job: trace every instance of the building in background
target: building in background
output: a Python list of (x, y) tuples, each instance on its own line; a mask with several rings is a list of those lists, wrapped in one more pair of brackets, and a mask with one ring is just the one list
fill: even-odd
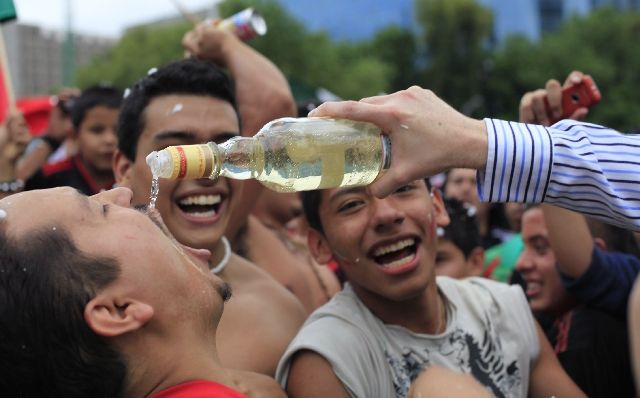
[[(35, 26), (12, 22), (2, 26), (13, 84), (16, 97), (47, 94), (63, 86), (64, 77), (63, 64), (65, 32), (45, 30)], [(94, 57), (106, 51), (115, 45), (117, 39), (86, 35), (74, 34), (74, 55), (76, 67), (87, 64)]]
[[(413, 10), (414, 0), (346, 0), (280, 0), (281, 4), (293, 15), (301, 21), (311, 30), (326, 30), (334, 40), (356, 41), (371, 38), (378, 30), (392, 24), (416, 31), (417, 27)], [(621, 10), (640, 10), (640, 0), (477, 0), (482, 4), (494, 11), (494, 33), (496, 43), (500, 43), (508, 36), (514, 34), (522, 35), (532, 40), (538, 40), (543, 33), (555, 31), (563, 21), (575, 14), (585, 15), (595, 8), (602, 6), (611, 6)]]

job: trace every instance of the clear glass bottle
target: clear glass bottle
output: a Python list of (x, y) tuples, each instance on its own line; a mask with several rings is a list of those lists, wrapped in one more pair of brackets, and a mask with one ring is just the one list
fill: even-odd
[(253, 137), (235, 137), (221, 144), (211, 143), (195, 145), (173, 146), (149, 154), (146, 159), (155, 177), (172, 179), (189, 178), (205, 178), (216, 179), (221, 176), (237, 179), (256, 179), (269, 188), (281, 192), (290, 192), (338, 187), (367, 185), (374, 181), (381, 171), (389, 167), (390, 159), (390, 141), (377, 126), (369, 123), (341, 119), (321, 118), (281, 118), (268, 123)]

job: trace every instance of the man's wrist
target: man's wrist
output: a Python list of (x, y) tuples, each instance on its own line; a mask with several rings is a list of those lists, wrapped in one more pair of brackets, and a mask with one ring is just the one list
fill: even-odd
[(4, 159), (6, 158), (0, 158), (0, 181), (9, 181), (15, 179), (16, 160)]
[(0, 181), (0, 193), (14, 193), (22, 191), (25, 185), (24, 181), (20, 179), (14, 179), (16, 180), (6, 181)]

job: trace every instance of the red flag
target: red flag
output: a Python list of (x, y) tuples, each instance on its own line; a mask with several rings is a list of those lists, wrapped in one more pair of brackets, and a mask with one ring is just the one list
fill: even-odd
[(4, 121), (9, 108), (9, 99), (6, 84), (5, 76), (5, 72), (0, 67), (0, 121)]
[(51, 96), (39, 96), (37, 97), (25, 97), (19, 98), (16, 102), (17, 108), (23, 113), (30, 131), (33, 136), (38, 136), (44, 133), (48, 127), (49, 117), (53, 106), (53, 102)]

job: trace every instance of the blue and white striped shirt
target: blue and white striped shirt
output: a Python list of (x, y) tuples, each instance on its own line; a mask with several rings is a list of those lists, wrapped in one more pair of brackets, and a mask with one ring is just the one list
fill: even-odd
[(626, 135), (602, 126), (570, 120), (563, 120), (549, 127), (511, 122), (485, 118), (488, 134), (488, 155), (485, 171), (478, 174), (478, 189), (482, 200), (490, 202), (508, 202), (547, 203), (570, 209), (624, 227), (640, 230), (640, 135)]

